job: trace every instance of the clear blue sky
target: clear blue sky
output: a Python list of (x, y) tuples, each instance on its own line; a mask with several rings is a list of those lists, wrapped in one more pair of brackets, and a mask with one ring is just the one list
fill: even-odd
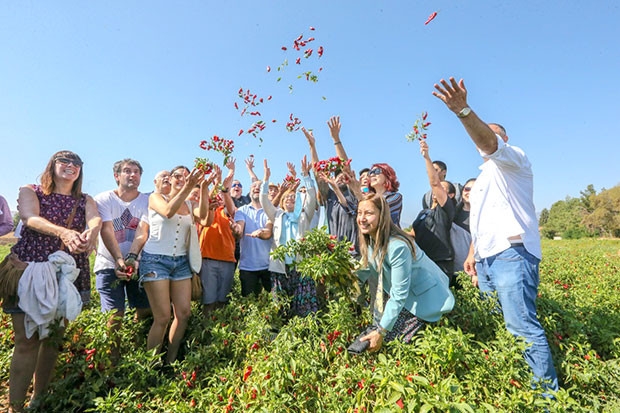
[[(448, 163), (448, 179), (461, 182), (477, 174), (481, 160), (457, 118), (431, 95), (434, 83), (450, 76), (465, 79), (471, 107), (485, 120), (504, 124), (512, 144), (523, 147), (535, 167), (535, 203), (539, 211), (593, 183), (597, 190), (620, 183), (619, 138), (612, 125), (620, 115), (620, 50), (618, 46), (620, 13), (618, 2), (548, 1), (319, 1), (307, 2), (242, 0), (227, 2), (203, 1), (53, 1), (3, 1), (0, 5), (0, 192), (15, 210), (18, 186), (36, 181), (51, 154), (60, 149), (72, 149), (84, 159), (85, 191), (92, 194), (113, 188), (112, 162), (128, 156), (140, 160), (145, 169), (141, 189), (151, 191), (154, 173), (178, 164), (192, 165), (194, 157), (208, 155), (197, 146), (200, 140), (215, 135), (235, 139), (239, 178), (249, 183), (242, 160), (251, 153), (257, 158), (257, 173), (262, 176), (262, 158), (269, 158), (274, 179), (284, 178), (286, 161), (298, 162), (308, 148), (301, 131), (289, 133), (284, 128), (290, 112), (298, 116), (306, 127), (314, 129), (321, 159), (335, 155), (325, 122), (332, 115), (341, 115), (342, 139), (356, 170), (375, 162), (389, 162), (397, 172), (404, 197), (403, 227), (409, 225), (421, 207), (421, 196), (429, 187), (418, 145), (404, 140), (418, 114), (428, 110), (431, 123), (428, 139), (431, 157)], [(249, 135), (237, 136), (238, 129), (247, 129), (253, 119), (240, 116), (233, 106), (240, 86), (274, 98), (259, 108), (268, 125), (262, 133), (263, 145)], [(314, 55), (296, 67), (292, 41), (300, 34), (315, 36)], [(295, 78), (301, 72), (322, 67), (319, 82), (312, 84)], [(287, 57), (290, 63), (279, 83), (275, 69)], [(434, 10), (440, 13), (425, 27), (424, 21)], [(315, 55), (319, 44), (326, 50), (320, 61)]]

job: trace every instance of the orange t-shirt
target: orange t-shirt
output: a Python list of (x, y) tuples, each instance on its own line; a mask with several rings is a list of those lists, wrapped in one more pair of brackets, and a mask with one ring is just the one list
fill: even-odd
[(200, 236), (200, 246), (203, 258), (207, 258), (217, 260), (231, 262), (236, 262), (234, 255), (235, 251), (235, 240), (230, 227), (228, 216), (224, 211), (224, 206), (215, 209), (215, 216), (212, 224), (207, 227), (201, 227)]

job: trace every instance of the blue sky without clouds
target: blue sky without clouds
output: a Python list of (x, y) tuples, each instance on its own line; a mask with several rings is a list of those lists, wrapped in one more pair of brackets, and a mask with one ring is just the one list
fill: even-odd
[[(321, 159), (335, 155), (326, 124), (331, 115), (341, 116), (343, 142), (356, 170), (376, 162), (387, 162), (396, 169), (404, 198), (403, 226), (409, 225), (421, 207), (421, 196), (429, 187), (417, 143), (406, 142), (405, 137), (421, 111), (428, 111), (431, 124), (428, 140), (431, 157), (448, 163), (448, 179), (461, 183), (477, 174), (481, 161), (459, 121), (432, 93), (434, 83), (450, 76), (465, 79), (471, 107), (484, 119), (505, 125), (512, 144), (524, 148), (534, 166), (536, 207), (540, 210), (593, 184), (597, 190), (620, 183), (619, 139), (611, 124), (620, 117), (620, 50), (618, 46), (620, 10), (616, 1), (322, 1), (306, 2), (241, 0), (232, 2), (198, 1), (54, 1), (5, 1), (0, 4), (0, 139), (2, 151), (0, 192), (15, 210), (18, 187), (36, 181), (51, 154), (60, 149), (72, 149), (84, 159), (85, 191), (92, 194), (113, 188), (112, 163), (127, 156), (140, 160), (145, 169), (141, 189), (150, 192), (155, 172), (180, 164), (191, 165), (197, 155), (221, 161), (221, 156), (199, 150), (198, 142), (213, 135), (235, 139), (238, 175), (247, 187), (249, 182), (242, 160), (252, 153), (257, 161), (257, 174), (262, 177), (262, 158), (269, 158), (273, 179), (284, 178), (286, 161), (298, 162), (309, 151), (301, 130), (289, 134), (284, 127), (290, 112), (314, 130)], [(249, 135), (237, 136), (239, 129), (247, 129), (255, 118), (239, 116), (233, 105), (240, 87), (273, 99), (259, 108), (267, 124), (262, 143)], [(292, 41), (301, 34), (317, 38), (312, 44), (315, 54), (296, 66)], [(302, 71), (323, 69), (316, 84), (296, 78)], [(290, 63), (280, 75), (275, 69), (288, 57)], [(427, 26), (423, 21), (435, 10), (438, 16)], [(319, 44), (326, 50), (321, 60), (315, 55)]]

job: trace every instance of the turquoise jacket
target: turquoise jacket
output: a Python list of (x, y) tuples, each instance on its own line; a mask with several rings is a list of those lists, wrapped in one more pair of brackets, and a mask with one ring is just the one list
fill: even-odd
[[(389, 331), (392, 329), (402, 309), (405, 308), (420, 319), (431, 322), (438, 321), (442, 314), (452, 311), (455, 301), (449, 287), (449, 279), (438, 266), (416, 245), (416, 254), (415, 260), (407, 243), (399, 238), (392, 237), (389, 242), (386, 256), (383, 263), (383, 290), (390, 295), (380, 321), (380, 326)], [(362, 282), (372, 277), (378, 280), (377, 265), (371, 261), (372, 250), (369, 246), (369, 268), (358, 272), (358, 276)]]

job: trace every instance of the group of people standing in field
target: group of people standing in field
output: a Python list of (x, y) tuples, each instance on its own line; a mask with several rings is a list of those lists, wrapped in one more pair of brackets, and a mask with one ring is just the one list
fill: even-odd
[[(376, 163), (356, 174), (348, 167), (348, 157), (340, 137), (340, 118), (331, 117), (328, 126), (337, 157), (343, 161), (340, 169), (333, 174), (313, 169), (319, 160), (313, 132), (303, 129), (311, 155), (301, 160), (299, 180), (292, 162), (287, 165), (292, 179), (277, 185), (270, 182), (271, 170), (265, 159), (262, 178), (256, 175), (252, 157), (245, 162), (252, 181), (247, 196), (235, 174), (235, 159), (228, 160), (226, 175), (218, 166), (209, 174), (182, 166), (159, 172), (154, 179), (155, 191), (148, 195), (139, 191), (143, 170), (138, 160), (122, 159), (112, 166), (117, 187), (92, 197), (82, 193), (83, 161), (71, 151), (59, 151), (50, 158), (39, 184), (20, 188), (18, 206), (23, 228), (11, 252), (24, 262), (45, 262), (55, 251), (66, 251), (79, 271), (74, 285), (84, 304), (90, 302), (89, 254), (96, 249), (94, 269), (102, 310), (109, 312), (108, 327), (112, 333), (120, 328), (128, 301), (138, 319), (153, 318), (147, 341), (147, 349), (162, 349), (167, 341), (165, 363), (175, 362), (190, 318), (193, 268), (189, 260), (192, 231), (197, 231), (202, 258), (199, 274), (204, 288), (201, 303), (204, 315), (226, 305), (238, 269), (242, 295), (259, 294), (262, 290), (291, 297), (290, 316), (307, 316), (321, 307), (322, 286), (296, 270), (292, 256), (280, 262), (269, 257), (273, 248), (302, 238), (309, 230), (325, 223), (331, 235), (352, 242), (352, 254), (360, 261), (359, 284), (370, 293), (360, 300), (373, 313), (373, 324), (361, 338), (371, 351), (378, 351), (384, 341), (399, 339), (409, 343), (418, 330), (452, 309), (455, 301), (450, 286), (458, 287), (453, 274), (463, 269), (483, 293), (496, 292), (508, 331), (530, 343), (524, 355), (534, 374), (533, 384), (551, 392), (559, 388), (547, 340), (536, 315), (540, 242), (533, 202), (533, 178), (530, 164), (522, 149), (509, 145), (505, 129), (501, 125), (484, 123), (468, 105), (465, 84), (451, 78), (436, 85), (434, 94), (458, 117), (483, 159), (480, 175), (461, 186), (445, 181), (446, 164), (431, 161), (427, 142), (419, 142), (431, 190), (423, 197), (423, 208), (412, 224), (411, 232), (401, 229), (400, 218), (403, 202), (396, 173), (387, 163)], [(11, 314), (16, 340), (10, 371), (10, 402), (12, 411), (23, 411), (30, 382), (34, 378), (33, 400), (47, 389), (58, 355), (57, 346), (48, 345), (49, 337), (26, 329), (25, 296), (18, 295), (3, 302), (4, 311)], [(117, 343), (112, 346), (113, 361), (120, 357)], [(60, 334), (66, 323), (60, 322)]]

